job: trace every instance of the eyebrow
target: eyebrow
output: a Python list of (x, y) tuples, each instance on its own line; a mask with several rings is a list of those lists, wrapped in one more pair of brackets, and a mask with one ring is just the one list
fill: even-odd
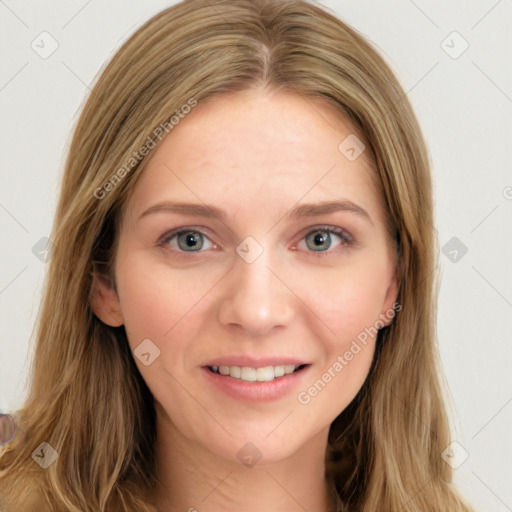
[[(283, 217), (289, 220), (313, 217), (336, 212), (341, 211), (352, 213), (368, 221), (373, 225), (373, 221), (365, 209), (350, 200), (344, 199), (340, 199), (332, 201), (322, 201), (314, 203), (306, 203), (297, 205), (287, 212)], [(191, 203), (166, 201), (153, 205), (142, 213), (138, 220), (148, 215), (159, 212), (165, 212), (216, 219), (226, 223), (229, 216), (226, 211), (216, 206), (196, 203)]]

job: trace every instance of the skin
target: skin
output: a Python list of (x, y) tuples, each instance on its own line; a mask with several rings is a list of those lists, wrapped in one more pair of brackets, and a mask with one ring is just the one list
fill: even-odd
[[(376, 342), (370, 335), (365, 346), (305, 405), (296, 396), (317, 381), (349, 348), (358, 335), (381, 318), (386, 325), (397, 296), (396, 258), (387, 247), (382, 205), (363, 157), (350, 162), (337, 147), (353, 130), (347, 120), (327, 104), (288, 93), (257, 89), (218, 96), (213, 102), (195, 107), (154, 151), (125, 208), (114, 269), (118, 293), (100, 279), (95, 280), (94, 312), (108, 325), (125, 326), (132, 351), (147, 338), (161, 351), (148, 367), (135, 357), (139, 370), (155, 398), (157, 410), (158, 476), (164, 490), (155, 490), (155, 498), (161, 511), (278, 511), (329, 510), (324, 474), (324, 457), (330, 424), (356, 395), (368, 374)], [(311, 364), (298, 386), (277, 401), (249, 403), (230, 397), (206, 383), (202, 367), (214, 358), (230, 354), (258, 356), (295, 356)], [(285, 214), (298, 204), (345, 198), (365, 209), (371, 220), (345, 210), (309, 218), (287, 219)], [(227, 210), (226, 221), (163, 211), (141, 216), (149, 207), (164, 201), (181, 201), (212, 205)], [(200, 229), (206, 237), (198, 236), (198, 249), (183, 250), (176, 239), (159, 244), (161, 236), (178, 227)], [(325, 225), (345, 229), (356, 242), (348, 246), (335, 234), (315, 252), (315, 229)], [(262, 255), (249, 264), (234, 251), (247, 236), (253, 237), (263, 249)], [(236, 453), (250, 441), (259, 451), (261, 459), (251, 467), (242, 464)]]

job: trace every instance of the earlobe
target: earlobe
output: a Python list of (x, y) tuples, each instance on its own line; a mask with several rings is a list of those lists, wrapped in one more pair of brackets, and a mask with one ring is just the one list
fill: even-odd
[(90, 299), (91, 306), (95, 315), (104, 323), (112, 327), (118, 327), (123, 325), (124, 321), (118, 296), (110, 279), (106, 275), (94, 271)]

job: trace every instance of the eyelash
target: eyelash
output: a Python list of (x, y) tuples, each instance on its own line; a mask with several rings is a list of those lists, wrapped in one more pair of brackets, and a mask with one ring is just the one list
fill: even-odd
[[(357, 244), (356, 242), (350, 234), (344, 229), (332, 226), (320, 225), (321, 226), (316, 226), (307, 231), (300, 241), (304, 240), (309, 235), (316, 232), (322, 232), (336, 235), (342, 240), (338, 247), (343, 247), (348, 248)], [(199, 228), (192, 226), (188, 227), (181, 227), (166, 233), (160, 237), (156, 245), (163, 248), (171, 240), (178, 235), (189, 232), (196, 233), (209, 239), (210, 240), (209, 236)], [(186, 251), (178, 250), (173, 248), (172, 252), (176, 253), (176, 256), (182, 258), (187, 258), (194, 257), (193, 254), (197, 254), (206, 251)], [(306, 251), (317, 257), (324, 257), (333, 253), (336, 249), (332, 250), (328, 249), (327, 251)], [(293, 248), (295, 251), (298, 244), (294, 244)], [(215, 247), (217, 245), (212, 242)]]

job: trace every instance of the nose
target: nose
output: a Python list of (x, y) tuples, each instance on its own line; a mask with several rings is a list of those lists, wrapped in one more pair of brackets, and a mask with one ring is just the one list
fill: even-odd
[(287, 283), (287, 277), (269, 256), (269, 252), (266, 248), (256, 260), (249, 263), (241, 257), (235, 255), (233, 267), (226, 279), (218, 315), (219, 323), (232, 329), (236, 329), (248, 336), (254, 337), (266, 335), (274, 329), (289, 325), (293, 319), (295, 312), (293, 289), (293, 283)]

